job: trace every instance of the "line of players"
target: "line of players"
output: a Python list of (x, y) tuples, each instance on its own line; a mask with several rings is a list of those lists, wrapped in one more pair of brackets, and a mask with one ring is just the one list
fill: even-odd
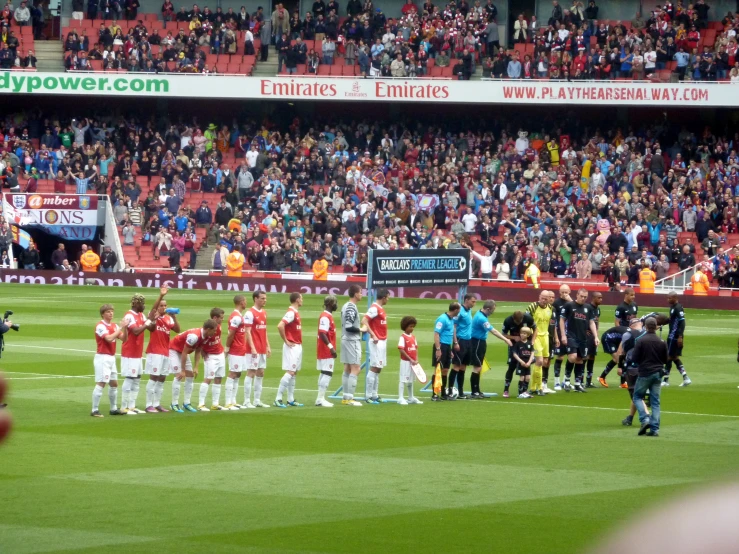
[[(608, 388), (607, 377), (615, 366), (621, 378), (621, 387), (633, 392), (636, 368), (628, 365), (627, 352), (636, 344), (628, 341), (644, 335), (643, 323), (648, 316), (658, 316), (659, 325), (668, 324), (669, 328), (667, 343), (669, 360), (666, 366), (662, 386), (669, 386), (669, 378), (673, 362), (683, 379), (680, 387), (692, 384), (681, 360), (685, 327), (685, 315), (676, 293), (669, 293), (667, 298), (670, 308), (669, 317), (651, 313), (639, 318), (634, 289), (626, 288), (623, 301), (615, 310), (615, 325), (599, 335), (602, 297), (601, 292), (594, 292), (588, 304), (588, 290), (580, 289), (573, 302), (569, 286), (563, 285), (559, 291), (559, 299), (551, 291), (542, 291), (538, 301), (528, 306), (525, 313), (518, 311), (504, 320), (502, 334), (514, 344), (509, 348), (508, 365), (505, 377), (504, 397), (509, 397), (509, 388), (515, 371), (519, 376), (519, 399), (562, 391), (586, 392), (586, 388), (594, 388), (593, 379), (594, 365), (598, 346), (602, 342), (604, 352), (612, 356), (598, 379), (601, 386)], [(551, 359), (555, 360), (554, 368), (555, 384), (554, 390), (547, 388)], [(564, 382), (560, 381), (562, 362), (566, 364)], [(533, 379), (530, 367), (534, 364)], [(573, 371), (575, 376), (573, 385), (571, 379)]]
[[(133, 296), (130, 309), (119, 325), (113, 323), (114, 308), (108, 303), (100, 307), (101, 320), (95, 330), (97, 349), (94, 362), (96, 384), (92, 397), (92, 417), (103, 417), (98, 408), (104, 389), (109, 384), (110, 415), (136, 415), (142, 413), (253, 409), (270, 407), (262, 399), (263, 378), (268, 359), (272, 353), (267, 332), (266, 292), (253, 293), (254, 306), (247, 310), (245, 296), (234, 296), (234, 309), (228, 318), (228, 332), (224, 348), (221, 332), (225, 311), (214, 307), (202, 327), (182, 331), (176, 316), (179, 310), (167, 308), (167, 288), (163, 288), (148, 315), (144, 317), (145, 299), (140, 293)], [(370, 369), (367, 380), (366, 403), (379, 404), (379, 375), (387, 363), (387, 318), (384, 307), (390, 297), (387, 290), (378, 290), (376, 301), (360, 319), (357, 305), (362, 297), (362, 288), (354, 284), (348, 289), (349, 300), (342, 309), (341, 361), (344, 365), (342, 380), (344, 406), (362, 406), (353, 398), (361, 366), (361, 333), (369, 333)], [(282, 367), (284, 374), (280, 381), (274, 405), (281, 408), (303, 406), (294, 399), (296, 376), (302, 365), (302, 330), (300, 312), (303, 300), (301, 293), (291, 293), (289, 308), (277, 326), (283, 344)], [(337, 297), (330, 295), (324, 299), (324, 309), (319, 318), (317, 344), (318, 395), (315, 405), (328, 408), (334, 405), (325, 399), (337, 356), (337, 334), (333, 314), (338, 308)], [(417, 343), (413, 332), (417, 322), (411, 315), (402, 319), (398, 346), (401, 359), (398, 403), (402, 405), (423, 403), (414, 396), (412, 364), (417, 363)], [(117, 408), (118, 380), (115, 357), (117, 340), (122, 342), (121, 375), (123, 379), (121, 409)], [(149, 375), (146, 391), (146, 410), (136, 408), (141, 376), (145, 373)], [(169, 374), (175, 375), (172, 383), (172, 400), (168, 410), (161, 403), (165, 380)], [(201, 357), (204, 363), (204, 378), (200, 386), (197, 406), (191, 400)], [(150, 338), (146, 351), (146, 372), (143, 368), (144, 334), (148, 329)], [(244, 403), (237, 403), (237, 395), (243, 373)], [(221, 391), (225, 377), (225, 403), (220, 405)], [(211, 391), (211, 408), (205, 404), (209, 387)]]
[[(261, 400), (263, 378), (271, 348), (267, 334), (266, 293), (253, 293), (254, 306), (247, 310), (245, 296), (234, 297), (234, 309), (228, 320), (228, 334), (224, 348), (220, 331), (225, 311), (214, 307), (202, 328), (181, 332), (175, 311), (167, 308), (165, 287), (146, 318), (144, 314), (144, 296), (136, 294), (120, 326), (113, 323), (113, 306), (106, 304), (100, 308), (102, 319), (96, 326), (95, 384), (92, 415), (100, 418), (99, 405), (105, 385), (109, 384), (110, 414), (134, 415), (146, 412), (232, 410), (270, 407)], [(473, 318), (474, 296), (466, 295), (462, 304), (451, 302), (449, 310), (435, 321), (433, 362), (442, 364), (443, 393), (432, 397), (433, 401), (468, 397), (464, 394), (464, 376), (467, 365), (473, 365), (471, 398), (485, 398), (479, 386), (488, 332), (508, 343), (509, 350), (504, 397), (508, 397), (514, 371), (519, 377), (519, 398), (548, 394), (559, 390), (583, 392), (592, 385), (595, 355), (600, 341), (611, 358), (599, 379), (600, 385), (607, 387), (606, 376), (618, 365), (623, 388), (629, 388), (622, 339), (638, 317), (634, 289), (627, 289), (622, 303), (616, 309), (616, 325), (597, 339), (602, 295), (596, 291), (588, 304), (588, 291), (581, 289), (572, 302), (568, 285), (561, 286), (557, 300), (552, 292), (542, 290), (539, 300), (528, 307), (526, 313), (516, 312), (504, 320), (502, 335), (487, 321), (495, 309), (495, 301), (487, 301)], [(360, 319), (357, 305), (362, 297), (362, 288), (353, 284), (348, 291), (349, 300), (342, 308), (341, 362), (344, 366), (342, 384), (344, 405), (361, 406), (354, 398), (361, 361), (361, 333), (369, 332), (370, 365), (365, 402), (379, 404), (379, 376), (387, 361), (387, 317), (384, 309), (390, 294), (382, 289), (367, 313)], [(283, 342), (282, 377), (274, 404), (279, 407), (300, 406), (294, 399), (295, 377), (302, 365), (301, 294), (290, 295), (290, 306), (277, 327)], [(318, 390), (317, 406), (332, 407), (325, 397), (337, 358), (335, 325), (332, 314), (338, 308), (335, 296), (327, 296), (319, 320), (317, 347)], [(417, 362), (418, 347), (413, 332), (417, 322), (411, 315), (401, 320), (399, 404), (421, 403), (413, 394), (412, 364)], [(674, 361), (683, 378), (682, 387), (691, 383), (680, 359), (685, 325), (684, 312), (674, 293), (667, 296), (670, 308), (668, 347), (670, 356), (663, 385), (669, 385), (669, 372)], [(146, 368), (149, 378), (146, 388), (146, 411), (136, 407), (141, 375), (145, 330), (150, 331)], [(124, 379), (121, 410), (117, 409), (118, 384), (115, 360), (116, 340), (122, 340), (121, 374)], [(201, 357), (204, 361), (204, 379), (200, 387), (197, 408), (190, 403)], [(174, 374), (170, 410), (161, 405), (164, 383), (168, 374)], [(244, 402), (240, 405), (236, 400), (242, 372), (246, 374), (244, 381)], [(555, 390), (548, 389), (549, 367), (554, 358)], [(222, 381), (226, 377), (225, 405), (220, 404)], [(210, 387), (212, 396), (211, 409), (204, 404)], [(564, 383), (560, 382), (562, 361), (566, 360)], [(179, 404), (184, 383), (184, 404)], [(171, 332), (179, 333), (170, 340)], [(456, 383), (457, 394), (451, 393)], [(226, 353), (229, 370), (226, 374)]]

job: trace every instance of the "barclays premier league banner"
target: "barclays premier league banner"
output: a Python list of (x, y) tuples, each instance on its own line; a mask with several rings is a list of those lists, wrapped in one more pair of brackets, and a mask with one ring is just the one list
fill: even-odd
[(368, 288), (395, 286), (405, 286), (409, 287), (435, 285), (463, 286), (469, 283), (469, 266), (470, 260), (469, 250), (465, 249), (446, 250), (442, 249), (429, 249), (427, 250), (371, 250), (370, 272), (367, 281)]

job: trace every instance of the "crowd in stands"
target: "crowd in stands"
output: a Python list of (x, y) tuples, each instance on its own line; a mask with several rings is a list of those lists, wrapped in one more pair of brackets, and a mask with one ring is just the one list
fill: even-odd
[[(600, 273), (611, 284), (634, 283), (642, 266), (652, 267), (659, 278), (719, 255), (710, 273), (718, 277), (737, 265), (726, 236), (737, 233), (739, 182), (739, 133), (706, 129), (692, 131), (664, 121), (633, 128), (596, 129), (564, 116), (519, 127), (520, 121), (448, 123), (444, 128), (406, 120), (389, 123), (365, 121), (323, 123), (296, 119), (284, 127), (264, 121), (165, 125), (121, 119), (60, 119), (34, 115), (0, 124), (4, 140), (0, 153), (0, 183), (3, 189), (35, 193), (39, 178), (53, 179), (55, 191), (110, 194), (116, 220), (122, 227), (124, 242), (166, 253), (191, 254), (190, 265), (195, 266), (195, 230), (206, 229), (214, 268), (224, 270), (223, 259), (237, 246), (256, 270), (307, 270), (321, 256), (336, 270), (365, 273), (368, 249), (439, 248), (473, 248), (476, 271), (486, 278), (522, 279), (527, 265), (534, 261), (546, 275), (586, 279)], [(203, 192), (220, 198), (217, 206), (201, 200)]]
[(34, 52), (34, 38), (40, 37), (44, 24), (44, 15), (40, 3), (37, 5), (30, 1), (22, 1), (14, 7), (12, 0), (8, 0), (0, 13), (0, 70), (17, 69), (36, 69), (36, 58)]
[[(545, 23), (519, 15), (514, 24), (512, 48), (506, 49), (498, 27), (498, 10), (493, 0), (459, 0), (436, 6), (431, 0), (419, 5), (407, 0), (399, 17), (388, 17), (369, 0), (351, 0), (343, 7), (338, 0), (317, 0), (307, 14), (291, 13), (278, 3), (272, 13), (226, 10), (194, 7), (176, 9), (169, 0), (163, 4), (161, 14), (146, 14), (146, 19), (137, 19), (138, 0), (91, 2), (87, 17), (101, 20), (99, 27), (79, 32), (74, 26), (66, 31), (64, 38), (68, 69), (108, 69), (150, 72), (250, 72), (254, 63), (241, 67), (234, 60), (257, 55), (267, 60), (269, 44), (277, 46), (279, 70), (289, 74), (355, 74), (370, 77), (454, 77), (467, 80), (481, 64), (483, 77), (522, 79), (629, 79), (730, 80), (739, 83), (739, 63), (736, 59), (738, 18), (734, 13), (712, 14), (706, 0), (698, 0), (692, 4), (666, 2), (644, 17), (637, 12), (633, 21), (600, 20), (596, 0), (589, 0), (587, 8), (578, 0), (568, 9), (553, 0), (551, 15)], [(328, 68), (335, 65), (348, 66), (353, 69)]]
[(501, 52), (496, 58), (486, 59), (483, 74), (497, 78), (610, 79), (637, 79), (670, 78), (671, 74), (678, 80), (729, 80), (739, 83), (739, 63), (736, 58), (739, 17), (733, 13), (715, 14), (715, 19), (709, 18), (710, 6), (704, 0), (688, 3), (680, 0), (659, 5), (645, 18), (638, 12), (633, 21), (604, 21), (598, 18), (599, 8), (594, 0), (589, 0), (587, 8), (578, 0), (567, 10), (554, 0), (551, 15), (545, 24), (541, 24), (533, 16), (529, 22), (520, 14), (514, 24), (514, 52)]

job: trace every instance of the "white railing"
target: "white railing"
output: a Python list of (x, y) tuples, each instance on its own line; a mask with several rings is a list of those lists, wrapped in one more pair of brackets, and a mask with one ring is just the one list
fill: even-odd
[[(705, 265), (705, 260), (690, 267), (668, 276), (662, 279), (655, 281), (654, 285), (656, 294), (665, 294), (673, 291), (678, 292), (683, 292), (690, 288), (691, 280), (697, 267)], [(717, 256), (712, 256), (708, 261), (713, 269), (715, 267), (714, 262)], [(729, 248), (729, 250), (737, 248), (736, 244), (734, 247)]]

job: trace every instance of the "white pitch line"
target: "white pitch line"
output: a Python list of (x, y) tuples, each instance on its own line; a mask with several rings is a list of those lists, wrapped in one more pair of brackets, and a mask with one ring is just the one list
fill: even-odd
[(12, 381), (25, 380), (39, 380), (58, 379), (81, 378), (86, 378), (88, 379), (95, 376), (93, 375), (73, 376), (53, 375), (48, 375), (50, 376), (38, 377), (9, 377), (8, 379)]

